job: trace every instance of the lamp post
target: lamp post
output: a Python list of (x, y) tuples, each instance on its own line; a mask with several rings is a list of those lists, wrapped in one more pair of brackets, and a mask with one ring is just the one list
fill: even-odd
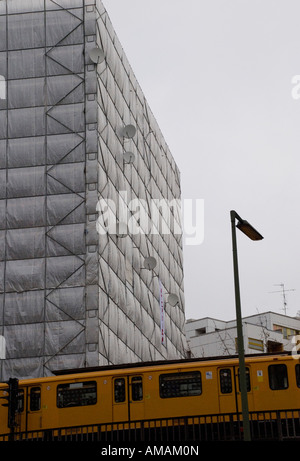
[[(243, 420), (244, 438), (245, 441), (251, 441), (249, 418), (248, 401), (246, 379), (246, 371), (244, 353), (243, 331), (241, 310), (240, 293), (238, 267), (237, 247), (236, 236), (236, 227), (252, 240), (256, 241), (263, 239), (262, 235), (258, 232), (246, 221), (241, 218), (233, 209), (230, 213), (231, 218), (232, 236), (233, 260), (235, 292), (236, 311), (237, 333), (238, 346), (239, 366), (240, 387), (241, 393), (241, 399)], [(237, 219), (237, 225), (235, 224)]]

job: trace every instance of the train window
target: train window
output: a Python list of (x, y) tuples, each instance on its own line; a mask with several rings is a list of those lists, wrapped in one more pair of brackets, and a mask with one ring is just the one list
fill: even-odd
[[(246, 385), (247, 391), (248, 393), (251, 389), (250, 376), (249, 368), (247, 367), (246, 367)], [(240, 384), (240, 373), (238, 368), (238, 379), (239, 387), (239, 391), (241, 391)]]
[(17, 412), (20, 413), (24, 411), (24, 389), (20, 389), (18, 390), (17, 403)]
[(131, 386), (132, 400), (135, 401), (139, 401), (143, 399), (143, 398), (142, 377), (140, 376), (136, 377), (132, 377), (131, 380)]
[(202, 392), (201, 374), (197, 371), (198, 372), (188, 372), (168, 374), (160, 375), (159, 379), (160, 389), (160, 397), (163, 398), (180, 397), (200, 395)]
[(63, 408), (77, 406), (82, 406), (93, 405), (97, 403), (97, 386), (95, 381), (89, 381), (87, 382), (75, 382), (71, 383), (61, 384), (57, 386), (57, 408)]
[(126, 400), (125, 385), (125, 379), (123, 378), (118, 378), (114, 380), (114, 401), (117, 403), (123, 402)]
[(39, 387), (32, 387), (30, 390), (30, 411), (36, 411), (40, 410), (41, 406), (41, 388)]
[(300, 387), (300, 365), (298, 364), (295, 365), (296, 380), (297, 386)]
[(269, 379), (269, 385), (272, 390), (280, 390), (287, 389), (288, 387), (288, 381), (287, 368), (285, 364), (279, 364), (275, 365), (271, 365), (268, 367)]
[(232, 383), (231, 370), (229, 369), (220, 369), (219, 375), (220, 379), (220, 387), (221, 393), (231, 393), (232, 391)]

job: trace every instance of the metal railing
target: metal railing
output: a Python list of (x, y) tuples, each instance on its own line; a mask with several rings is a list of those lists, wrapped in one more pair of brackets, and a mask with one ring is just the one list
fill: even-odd
[[(113, 442), (173, 442), (230, 441), (243, 441), (243, 428), (242, 415), (238, 413), (225, 414), (205, 415), (170, 418), (164, 418), (126, 422), (115, 422), (111, 423), (48, 429), (44, 430), (21, 432), (0, 435), (0, 441), (90, 441)], [(251, 436), (251, 440), (272, 440), (276, 441), (289, 440), (300, 440), (300, 409), (293, 410), (261, 411), (249, 413)]]

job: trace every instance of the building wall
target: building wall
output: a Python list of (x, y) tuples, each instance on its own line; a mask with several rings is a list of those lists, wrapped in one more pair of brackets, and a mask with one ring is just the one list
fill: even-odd
[[(275, 351), (291, 351), (297, 353), (296, 345), (300, 329), (300, 319), (269, 312), (243, 318), (243, 330), (244, 348), (245, 354), (263, 353)], [(189, 320), (185, 325), (187, 340), (190, 348), (191, 356), (198, 357), (223, 356), (237, 354), (237, 337), (236, 320), (226, 322), (210, 318), (195, 320)]]
[[(183, 273), (181, 234), (128, 234), (124, 239), (110, 233), (99, 233), (99, 200), (112, 200), (117, 206), (120, 196), (127, 199), (125, 207), (127, 215), (138, 221), (139, 215), (128, 209), (132, 199), (144, 199), (148, 207), (153, 198), (180, 199), (180, 174), (124, 53), (101, 1), (87, 0), (0, 0), (0, 74), (5, 77), (7, 85), (6, 100), (0, 99), (0, 332), (5, 339), (6, 347), (5, 360), (1, 360), (1, 378), (48, 375), (57, 369), (185, 356)], [(162, 341), (160, 300), (166, 301), (166, 293), (178, 294), (180, 302), (176, 309), (164, 304), (164, 345)], [(144, 269), (144, 258), (154, 256), (157, 264), (153, 271)], [(123, 128), (129, 124), (134, 127), (134, 137), (124, 136)], [(93, 55), (94, 50), (103, 52), (104, 60), (96, 64)], [(134, 154), (134, 163), (125, 163), (123, 154), (128, 151)], [(179, 223), (178, 209), (172, 223)]]

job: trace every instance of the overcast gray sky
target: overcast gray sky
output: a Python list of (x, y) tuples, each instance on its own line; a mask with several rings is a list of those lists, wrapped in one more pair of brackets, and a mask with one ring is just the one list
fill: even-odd
[(255, 243), (237, 231), (242, 309), (244, 316), (266, 311), (284, 313), (282, 293), (269, 293), (282, 288), (274, 285), (284, 283), (287, 297), (287, 315), (295, 316), (300, 307), (300, 268), (299, 249), (300, 227), (300, 99), (292, 98), (292, 78), (300, 73), (300, 1), (295, 0), (103, 0), (128, 59), (181, 172), (182, 199), (203, 199), (205, 208), (204, 223), (205, 234), (203, 244), (196, 246), (184, 246), (186, 318), (212, 317), (225, 320), (233, 319), (235, 314), (230, 217), (230, 210), (234, 209), (263, 234), (264, 240)]

